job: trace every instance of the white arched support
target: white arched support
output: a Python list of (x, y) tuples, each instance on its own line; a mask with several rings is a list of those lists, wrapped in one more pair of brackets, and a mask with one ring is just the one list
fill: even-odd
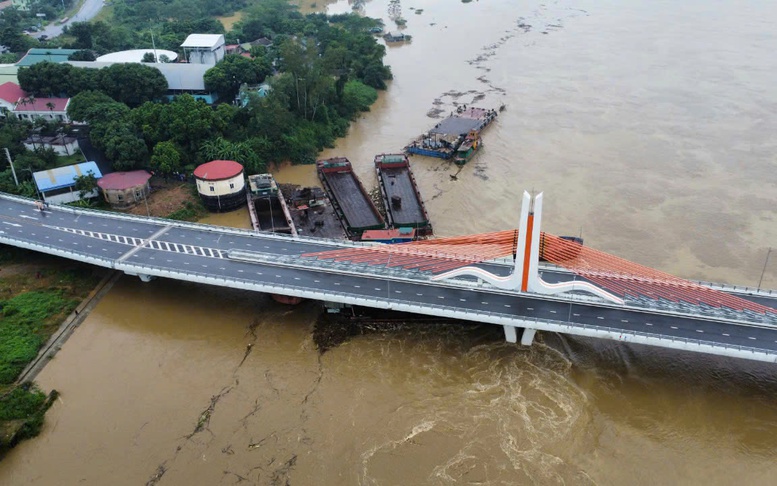
[(464, 267), (432, 277), (433, 281), (455, 278), (459, 276), (473, 276), (499, 289), (511, 290), (548, 295), (555, 295), (576, 291), (590, 293), (607, 301), (622, 305), (624, 301), (618, 297), (588, 282), (575, 281), (550, 284), (542, 280), (538, 271), (539, 260), (543, 193), (533, 198), (525, 190), (523, 196), (517, 245), (515, 251), (515, 258), (513, 272), (508, 276), (500, 277), (478, 267)]

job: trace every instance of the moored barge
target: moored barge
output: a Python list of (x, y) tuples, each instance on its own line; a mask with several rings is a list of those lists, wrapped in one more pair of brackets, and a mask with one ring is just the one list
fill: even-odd
[(347, 235), (351, 239), (358, 240), (365, 230), (384, 229), (386, 226), (383, 218), (353, 171), (351, 164), (345, 156), (316, 161), (318, 175), (325, 189)]
[(375, 156), (374, 162), (376, 169), (379, 185), (385, 208), (389, 226), (396, 229), (403, 228), (415, 228), (417, 236), (430, 236), (432, 232), (432, 226), (410, 166), (408, 158), (405, 154), (381, 154)]
[(410, 154), (414, 154), (445, 159), (452, 159), (458, 165), (464, 165), (477, 151), (482, 145), (480, 134), (498, 115), (497, 110), (463, 106), (458, 109), (448, 117), (406, 147), (405, 151)]

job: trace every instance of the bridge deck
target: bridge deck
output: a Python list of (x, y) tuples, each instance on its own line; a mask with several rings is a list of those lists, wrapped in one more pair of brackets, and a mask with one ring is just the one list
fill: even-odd
[[(401, 277), (363, 273), (358, 268), (344, 269), (335, 265), (317, 267), (298, 258), (300, 254), (337, 246), (332, 243), (242, 232), (214, 227), (180, 225), (176, 223), (57, 208), (41, 213), (30, 204), (0, 197), (0, 242), (89, 262), (123, 271), (217, 285), (385, 308), (393, 308), (424, 314), (511, 325), (632, 341), (644, 336), (645, 343), (670, 347), (685, 346), (689, 349), (745, 357), (751, 354), (761, 360), (777, 360), (777, 327), (631, 308), (609, 306), (594, 302), (568, 301), (462, 285), (432, 284), (422, 276), (413, 277), (406, 271)], [(248, 262), (226, 258), (226, 252), (242, 248), (261, 257), (257, 262)], [(143, 241), (142, 246), (132, 246), (135, 240)]]

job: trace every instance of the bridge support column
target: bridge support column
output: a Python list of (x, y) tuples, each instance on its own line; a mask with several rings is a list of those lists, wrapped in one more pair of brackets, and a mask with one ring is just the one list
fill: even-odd
[(524, 328), (523, 331), (521, 339), (521, 344), (525, 346), (530, 346), (533, 342), (533, 341), (536, 331), (535, 329)]
[(509, 343), (516, 343), (517, 341), (517, 328), (513, 326), (509, 325), (503, 325), (505, 336), (506, 341)]

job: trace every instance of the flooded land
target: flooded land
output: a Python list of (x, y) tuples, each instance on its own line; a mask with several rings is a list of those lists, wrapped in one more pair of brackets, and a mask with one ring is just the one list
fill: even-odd
[[(42, 389), (60, 391), (40, 436), (21, 444), (0, 461), (0, 485), (96, 484), (329, 484), (390, 485), (431, 484), (630, 484), (773, 484), (777, 468), (777, 382), (774, 365), (547, 334), (530, 348), (505, 343), (500, 330), (489, 326), (419, 325), (355, 336), (321, 355), (312, 338), (319, 307), (310, 301), (295, 307), (274, 303), (269, 296), (158, 279), (147, 284), (123, 276), (37, 378)], [(347, 156), (367, 187), (374, 185), (373, 155), (397, 151), (461, 104), (507, 108), (484, 133), (484, 149), (461, 170), (445, 161), (412, 156), (413, 170), (439, 237), (516, 227), (522, 190), (545, 191), (544, 225), (552, 234), (583, 234), (587, 245), (684, 277), (756, 286), (769, 246), (777, 246), (776, 91), (777, 4), (766, 1), (539, 1), (420, 2), (401, 4), (412, 42), (386, 48), (395, 78), (376, 103), (324, 157)], [(317, 8), (341, 13), (355, 8), (389, 22), (387, 0), (318, 2)], [(278, 182), (316, 184), (314, 166), (277, 169)], [(244, 211), (208, 217), (209, 223), (248, 227)], [(763, 286), (777, 288), (777, 258), (772, 258), (764, 273)]]

